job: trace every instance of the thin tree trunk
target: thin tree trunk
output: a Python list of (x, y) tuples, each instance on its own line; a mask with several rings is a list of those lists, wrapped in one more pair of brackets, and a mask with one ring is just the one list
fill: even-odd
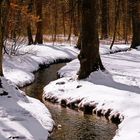
[(0, 76), (3, 76), (2, 64), (3, 56), (3, 28), (2, 25), (3, 27), (2, 22), (2, 10), (1, 12), (2, 6), (2, 1), (0, 1)]
[(35, 44), (43, 44), (43, 33), (42, 20), (42, 0), (35, 0), (36, 10), (36, 14), (39, 18), (39, 20), (36, 24), (37, 31), (35, 39)]
[(81, 33), (78, 38), (77, 44), (76, 45), (76, 49), (77, 47), (80, 51), (81, 47)]
[(73, 34), (76, 36), (78, 36), (78, 27), (76, 22), (77, 18), (76, 20), (76, 13), (74, 9), (73, 14)]
[(66, 36), (66, 32), (65, 21), (65, 9), (63, 5), (62, 7), (62, 12), (63, 16), (62, 14), (63, 26), (63, 30), (64, 38)]
[[(73, 10), (75, 9), (72, 9), (70, 13), (70, 17), (69, 28), (69, 32), (68, 39), (66, 40), (70, 41), (72, 32), (72, 28), (73, 20), (73, 15), (74, 11)], [(69, 8), (70, 10), (73, 6), (73, 0), (69, 0)]]
[[(29, 45), (33, 44), (33, 40), (31, 26), (31, 22), (29, 20), (27, 24), (27, 29), (28, 41), (28, 45)], [(28, 5), (28, 13), (31, 13), (32, 12), (33, 0), (30, 0), (29, 4)]]
[(111, 50), (113, 46), (115, 41), (117, 29), (117, 26), (119, 18), (119, 10), (120, 4), (120, 0), (118, 0), (118, 3), (117, 0), (115, 1), (116, 5), (116, 9), (115, 12), (116, 10), (115, 15), (115, 20), (114, 31), (113, 38), (110, 48)]
[(28, 45), (32, 45), (34, 43), (33, 40), (32, 34), (31, 25), (32, 24), (28, 23), (27, 28), (28, 41)]
[(140, 45), (140, 1), (138, 0), (130, 0), (131, 7), (132, 13), (132, 22), (133, 34), (131, 48), (135, 48)]
[(101, 7), (102, 12), (101, 23), (101, 39), (107, 39), (108, 37), (108, 15), (109, 17), (108, 12), (108, 0), (102, 0)]
[(57, 24), (58, 17), (57, 12), (57, 0), (54, 1), (55, 8), (54, 11), (55, 9), (54, 14), (54, 29), (53, 42), (57, 41), (56, 40), (57, 34), (57, 28), (58, 24), (57, 26), (58, 22)]

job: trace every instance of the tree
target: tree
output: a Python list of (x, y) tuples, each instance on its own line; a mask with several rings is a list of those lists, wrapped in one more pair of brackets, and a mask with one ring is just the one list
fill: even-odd
[[(28, 41), (28, 45), (29, 45), (33, 44), (33, 40), (31, 26), (31, 22), (29, 20), (27, 24), (27, 29)], [(28, 13), (30, 14), (32, 12), (33, 6), (33, 0), (30, 0), (28, 4)]]
[(7, 11), (9, 10), (9, 6), (10, 4), (9, 0), (5, 1), (1, 0), (0, 3), (0, 76), (3, 76), (2, 64), (3, 56), (4, 40), (5, 32), (6, 27), (5, 27), (7, 23), (7, 18), (8, 12)]
[(119, 20), (119, 14), (120, 4), (121, 0), (116, 1), (118, 0), (116, 0), (115, 3), (115, 22), (114, 29), (113, 38), (112, 42), (110, 46), (110, 48), (111, 50), (113, 46), (116, 38), (117, 29), (117, 25)]
[(79, 74), (78, 78), (81, 79), (88, 77), (91, 72), (96, 71), (100, 68), (102, 70), (104, 70), (104, 66), (102, 64), (101, 59), (99, 53), (99, 46), (98, 29), (98, 18), (97, 12), (98, 4), (98, 0), (82, 0), (82, 21), (81, 38), (81, 49), (80, 53), (78, 57), (80, 61), (80, 67)]
[(102, 0), (101, 7), (102, 16), (101, 17), (101, 39), (105, 39), (108, 38), (108, 15), (109, 17), (108, 12), (108, 0)]
[(131, 48), (135, 48), (140, 45), (140, 1), (138, 0), (129, 0), (131, 7), (132, 21), (132, 27), (133, 31), (132, 35), (133, 35), (132, 39)]
[(0, 1), (0, 76), (3, 76), (2, 67), (2, 57), (3, 43), (3, 33), (2, 20), (2, 1)]
[(36, 10), (36, 15), (39, 19), (36, 24), (37, 31), (36, 34), (35, 40), (35, 44), (42, 44), (43, 42), (43, 31), (42, 26), (43, 28), (42, 23), (42, 0), (35, 0)]
[(79, 35), (78, 40), (76, 45), (76, 49), (77, 47), (80, 51), (81, 47), (81, 35)]

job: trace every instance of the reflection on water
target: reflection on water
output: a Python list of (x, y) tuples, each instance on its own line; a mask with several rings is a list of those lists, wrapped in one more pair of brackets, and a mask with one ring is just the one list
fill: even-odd
[(59, 123), (62, 127), (58, 129), (56, 129), (49, 140), (111, 140), (115, 134), (115, 130), (118, 128), (113, 124), (108, 122), (104, 119), (102, 118), (98, 118), (94, 116), (90, 115), (85, 115), (81, 112), (78, 112), (67, 108), (63, 108), (58, 105), (50, 103), (47, 103), (46, 105), (49, 109), (52, 114), (53, 118), (58, 126)]
[[(49, 139), (50, 140), (111, 140), (115, 134), (115, 131), (117, 128), (114, 124), (110, 123), (103, 119), (101, 119), (91, 115), (83, 115), (83, 113), (82, 112), (78, 112), (67, 108), (64, 108), (58, 105), (50, 103), (46, 103), (47, 108), (49, 109), (56, 124), (60, 124), (62, 127), (58, 129), (55, 129), (52, 135)], [(35, 74), (35, 79), (36, 79), (34, 83), (22, 89), (23, 90), (30, 96), (31, 96), (40, 100), (42, 99), (42, 94), (44, 86), (48, 84), (50, 82), (56, 79), (57, 79), (57, 71), (66, 64), (62, 63), (60, 64), (55, 64), (51, 66), (48, 68), (40, 70)]]
[(56, 64), (52, 65), (49, 67), (45, 69), (42, 69), (35, 73), (35, 79), (34, 83), (30, 85), (23, 88), (21, 89), (27, 93), (27, 95), (28, 95), (32, 97), (34, 97), (42, 101), (42, 98), (43, 88), (52, 81), (57, 79), (57, 71), (66, 64), (64, 63), (59, 63), (61, 64)]

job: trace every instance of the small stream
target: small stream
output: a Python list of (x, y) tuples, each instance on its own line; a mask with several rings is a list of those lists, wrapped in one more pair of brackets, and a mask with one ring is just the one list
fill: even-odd
[[(111, 140), (115, 134), (116, 129), (117, 129), (116, 125), (109, 122), (103, 118), (99, 118), (95, 116), (90, 115), (86, 115), (79, 111), (72, 110), (68, 108), (64, 108), (56, 104), (54, 104), (47, 102), (49, 103), (46, 103), (47, 108), (49, 109), (56, 124), (61, 125), (61, 127), (57, 129), (55, 129), (49, 140)], [(59, 63), (61, 64), (56, 64), (52, 65), (48, 68), (39, 70), (35, 75), (35, 82), (32, 84), (21, 89), (23, 90), (30, 96), (31, 96), (40, 100), (42, 100), (42, 94), (44, 86), (48, 84), (49, 82), (57, 79), (57, 72), (61, 67), (65, 65), (65, 63)]]

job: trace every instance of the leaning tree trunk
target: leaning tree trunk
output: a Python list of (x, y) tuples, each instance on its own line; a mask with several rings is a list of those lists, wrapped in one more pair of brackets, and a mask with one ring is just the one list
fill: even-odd
[(39, 18), (39, 20), (36, 24), (37, 31), (35, 39), (35, 44), (42, 44), (43, 42), (43, 33), (42, 29), (43, 31), (42, 26), (42, 0), (35, 0), (36, 10), (36, 14)]
[(129, 0), (130, 2), (132, 13), (132, 24), (133, 34), (131, 48), (135, 48), (140, 45), (140, 1), (138, 0)]
[(80, 53), (78, 57), (80, 61), (80, 64), (79, 77), (77, 78), (81, 79), (85, 78), (89, 76), (91, 72), (96, 71), (100, 68), (101, 69), (103, 70), (104, 68), (101, 61), (99, 53), (99, 46), (98, 29), (97, 11), (98, 5), (98, 0), (82, 0), (82, 21), (81, 38), (81, 49)]

